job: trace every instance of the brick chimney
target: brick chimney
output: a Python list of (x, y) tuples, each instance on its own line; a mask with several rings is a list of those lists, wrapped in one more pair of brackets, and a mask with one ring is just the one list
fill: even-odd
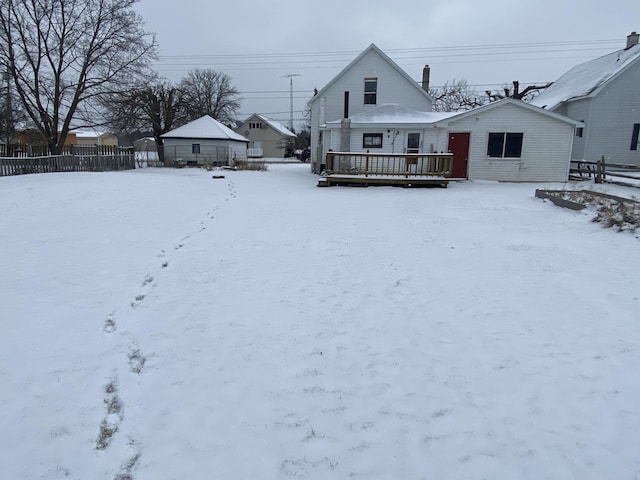
[(638, 44), (640, 35), (634, 31), (631, 34), (627, 36), (627, 42), (626, 49)]
[(422, 88), (427, 92), (429, 91), (430, 73), (430, 69), (429, 65), (425, 65), (423, 69), (422, 80)]

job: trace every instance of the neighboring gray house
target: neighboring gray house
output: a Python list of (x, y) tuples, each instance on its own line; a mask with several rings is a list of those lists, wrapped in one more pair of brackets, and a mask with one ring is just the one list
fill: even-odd
[[(432, 107), (432, 100), (428, 93), (428, 66), (423, 71), (422, 87), (375, 45), (371, 44), (311, 99), (308, 103), (311, 110), (311, 165), (312, 171), (319, 173), (329, 145), (323, 135), (322, 126), (329, 122), (346, 119), (351, 116), (371, 110), (380, 105), (392, 103), (423, 111), (430, 111)], [(342, 127), (345, 132), (345, 140), (348, 136), (348, 121), (344, 121)]]
[(279, 158), (284, 158), (289, 152), (289, 156), (293, 156), (293, 148), (296, 135), (283, 125), (264, 116), (257, 114), (253, 114), (234, 130), (239, 134), (242, 135), (249, 140), (249, 156), (256, 157)]
[(626, 48), (576, 66), (563, 75), (547, 89), (529, 103), (585, 123), (583, 128), (576, 129), (576, 136), (573, 146), (572, 159), (596, 161), (604, 157), (607, 162), (640, 165), (640, 49), (638, 33), (632, 32), (627, 38)]
[(178, 164), (196, 165), (228, 165), (237, 160), (246, 160), (247, 146), (250, 141), (209, 116), (207, 115), (162, 135), (164, 147), (164, 163), (166, 167)]
[(364, 152), (387, 154), (450, 152), (454, 154), (452, 177), (506, 181), (554, 181), (565, 182), (568, 178), (570, 156), (575, 129), (583, 125), (569, 118), (528, 104), (519, 100), (509, 98), (464, 112), (423, 112), (392, 104), (380, 105), (372, 110), (354, 115), (349, 118), (350, 127), (347, 138), (340, 119), (320, 127), (328, 147), (335, 151)]

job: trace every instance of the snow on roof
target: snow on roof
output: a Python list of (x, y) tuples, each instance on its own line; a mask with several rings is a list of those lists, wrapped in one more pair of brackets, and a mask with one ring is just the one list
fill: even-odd
[[(382, 104), (382, 105), (362, 113), (356, 114), (350, 117), (352, 125), (357, 124), (417, 124), (434, 123), (455, 115), (459, 112), (428, 112), (418, 111), (396, 104)], [(333, 126), (340, 125), (341, 119), (336, 121), (328, 122), (326, 126)]]
[(71, 133), (75, 134), (77, 138), (99, 138), (109, 133), (105, 131), (92, 130), (88, 129), (90, 130), (73, 130), (69, 133)]
[(249, 142), (246, 138), (232, 130), (206, 114), (205, 116), (193, 121), (162, 135), (163, 138), (182, 138), (230, 140)]
[[(582, 125), (582, 123), (559, 114), (529, 104), (520, 100), (515, 100), (511, 98), (507, 98), (462, 112), (426, 112), (413, 110), (397, 104), (384, 104), (369, 111), (354, 115), (350, 118), (352, 126), (363, 124), (394, 125), (400, 124), (411, 125), (440, 124), (437, 126), (444, 126), (450, 121), (455, 121), (471, 115), (477, 115), (483, 112), (503, 107), (505, 105), (512, 105), (538, 113), (548, 117), (578, 126)], [(327, 128), (336, 128), (340, 126), (342, 119), (326, 123)]]
[(548, 88), (530, 102), (531, 104), (548, 109), (553, 109), (563, 102), (571, 99), (590, 95), (624, 69), (640, 58), (640, 45), (635, 45), (629, 48), (617, 51), (575, 66), (562, 76)]
[(263, 115), (257, 114), (253, 114), (269, 125), (281, 134), (287, 136), (296, 137), (296, 134), (291, 131), (282, 124), (271, 119)]
[(450, 116), (444, 119), (451, 121), (456, 121), (473, 115), (477, 115), (497, 108), (501, 108), (506, 105), (511, 105), (523, 109), (531, 111), (544, 116), (577, 126), (583, 126), (582, 122), (578, 121), (557, 113), (549, 111), (521, 100), (517, 100), (512, 98), (506, 98), (493, 102), (462, 112), (451, 112)]

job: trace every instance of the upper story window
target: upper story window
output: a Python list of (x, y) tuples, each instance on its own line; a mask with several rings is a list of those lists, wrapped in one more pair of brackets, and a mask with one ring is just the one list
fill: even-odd
[(489, 133), (487, 153), (487, 157), (498, 158), (520, 158), (521, 156), (523, 141), (523, 133), (504, 133)]
[(633, 128), (631, 146), (631, 150), (640, 150), (640, 124), (634, 124)]
[(377, 78), (364, 78), (364, 105), (375, 105), (377, 102)]
[(249, 128), (252, 129), (261, 129), (262, 127), (262, 123), (260, 122), (250, 122), (249, 124)]

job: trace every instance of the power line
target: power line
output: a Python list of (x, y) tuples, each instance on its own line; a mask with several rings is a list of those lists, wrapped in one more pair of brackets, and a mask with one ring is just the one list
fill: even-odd
[[(390, 53), (401, 53), (434, 52), (456, 50), (476, 50), (502, 48), (531, 48), (538, 47), (592, 45), (611, 45), (620, 43), (620, 39), (604, 39), (602, 40), (590, 40), (568, 41), (548, 42), (514, 43), (489, 44), (481, 45), (467, 45), (432, 47), (423, 47), (390, 49), (386, 49), (385, 52)], [(191, 54), (169, 55), (160, 55), (158, 59), (190, 59), (259, 58), (271, 58), (333, 56), (350, 56), (361, 53), (360, 51), (327, 51), (325, 52), (297, 52), (275, 53), (228, 54)]]

